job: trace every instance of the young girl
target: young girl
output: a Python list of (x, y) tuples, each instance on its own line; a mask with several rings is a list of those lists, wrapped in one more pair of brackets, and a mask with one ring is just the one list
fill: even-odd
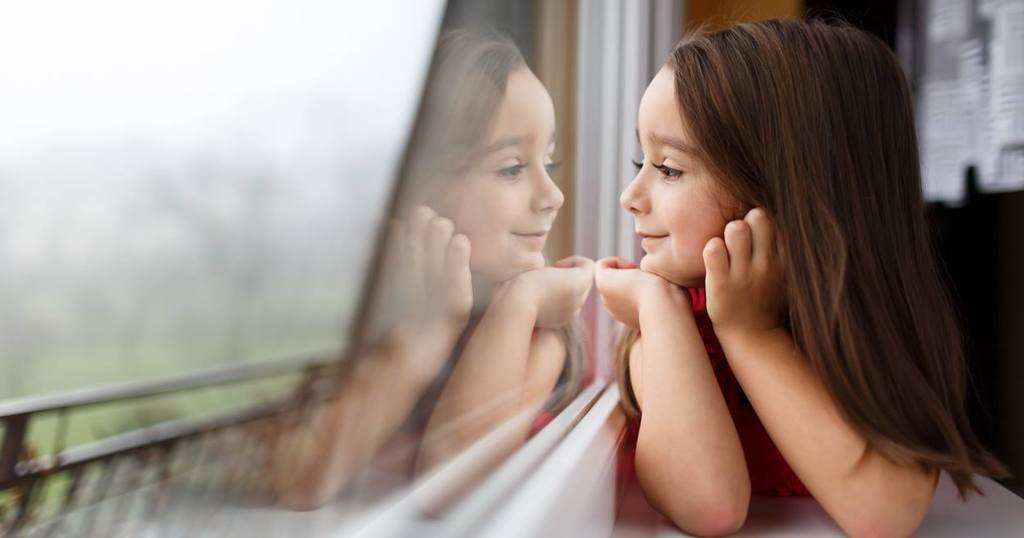
[[(440, 43), (406, 166), (397, 219), (392, 227), (382, 289), (370, 310), (385, 334), (356, 357), (335, 398), (322, 408), (310, 425), (281, 437), (274, 463), (273, 483), (281, 501), (295, 508), (311, 508), (326, 502), (368, 464), (397, 431), (421, 439), (414, 470), (419, 475), (448, 460), (497, 427), (506, 425), (499, 449), (491, 451), (494, 462), (516, 448), (550, 414), (576, 395), (582, 380), (582, 358), (571, 326), (593, 283), (593, 262), (574, 256), (547, 267), (541, 252), (564, 197), (552, 179), (555, 123), (552, 101), (510, 40), (464, 31), (446, 32)], [(435, 508), (448, 499), (430, 499)]]
[(634, 464), (640, 484), (652, 505), (685, 531), (721, 535), (742, 527), (751, 495), (813, 495), (844, 531), (852, 535), (912, 535), (929, 507), (940, 470), (949, 473), (964, 498), (974, 488), (973, 473), (1004, 476), (1004, 468), (977, 442), (966, 416), (964, 358), (952, 307), (932, 251), (923, 202), (911, 96), (897, 59), (880, 40), (848, 26), (806, 21), (767, 21), (689, 37), (678, 44), (641, 99), (637, 132), (644, 156), (634, 180), (622, 194), (621, 205), (633, 214), (644, 254), (639, 266), (618, 258), (599, 261), (595, 280), (608, 309), (630, 329), (617, 363), (625, 409), (640, 419)]

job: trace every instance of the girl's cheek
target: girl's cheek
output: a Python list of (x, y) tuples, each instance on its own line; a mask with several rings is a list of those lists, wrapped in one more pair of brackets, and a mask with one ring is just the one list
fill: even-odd
[(685, 244), (693, 236), (694, 227), (700, 224), (694, 221), (683, 214), (684, 209), (679, 209), (671, 215), (666, 223), (666, 231), (672, 235), (674, 239), (674, 243), (681, 245)]
[(491, 221), (488, 216), (493, 198), (493, 194), (484, 189), (475, 189), (462, 192), (455, 202), (459, 205), (452, 208), (454, 213), (459, 216), (455, 223), (457, 228), (472, 232), (478, 235), (485, 235)]
[(679, 237), (672, 243), (672, 262), (673, 266), (671, 269), (675, 272), (684, 272), (688, 269), (693, 269), (688, 267), (690, 259), (692, 261), (692, 250), (686, 241), (685, 237)]

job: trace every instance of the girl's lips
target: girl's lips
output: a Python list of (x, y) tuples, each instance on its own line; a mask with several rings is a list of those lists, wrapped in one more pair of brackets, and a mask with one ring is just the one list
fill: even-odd
[(646, 250), (656, 242), (661, 239), (668, 237), (668, 235), (655, 236), (640, 234), (641, 240), (641, 246)]
[(547, 232), (531, 233), (527, 234), (521, 233), (513, 233), (511, 234), (528, 245), (537, 249), (543, 248), (548, 234)]

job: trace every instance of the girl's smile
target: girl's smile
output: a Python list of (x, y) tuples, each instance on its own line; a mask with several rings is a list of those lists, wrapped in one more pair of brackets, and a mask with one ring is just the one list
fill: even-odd
[(639, 237), (641, 238), (641, 245), (644, 250), (648, 252), (655, 246), (658, 244), (660, 239), (664, 239), (668, 237), (668, 234), (657, 235), (651, 234), (646, 234), (641, 232), (637, 232)]
[(532, 250), (540, 251), (544, 246), (549, 233), (545, 230), (540, 232), (528, 233), (522, 233), (512, 232), (513, 237), (514, 236), (528, 246)]

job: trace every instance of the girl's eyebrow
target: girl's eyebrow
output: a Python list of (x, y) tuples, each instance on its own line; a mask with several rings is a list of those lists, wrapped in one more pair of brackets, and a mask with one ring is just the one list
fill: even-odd
[[(485, 156), (508, 147), (523, 145), (533, 142), (536, 139), (530, 135), (522, 135), (508, 137), (501, 139), (481, 150), (480, 155)], [(548, 146), (553, 146), (556, 142), (557, 133), (552, 131), (549, 141)]]
[[(694, 148), (679, 139), (669, 136), (651, 133), (646, 138), (655, 145), (662, 145), (670, 147), (682, 153), (689, 155), (694, 155), (695, 153)], [(642, 143), (638, 128), (635, 130), (638, 143)]]
[(484, 148), (481, 152), (482, 155), (488, 155), (498, 151), (507, 147), (516, 146), (531, 142), (534, 137), (526, 135), (528, 136), (514, 136), (501, 139), (494, 143)]

